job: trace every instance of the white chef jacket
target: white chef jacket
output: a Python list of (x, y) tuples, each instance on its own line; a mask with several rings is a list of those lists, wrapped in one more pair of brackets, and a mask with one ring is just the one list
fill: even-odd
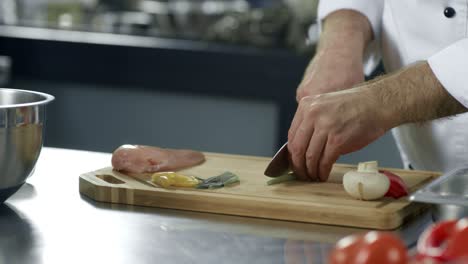
[[(318, 19), (319, 23), (331, 12), (341, 9), (350, 9), (360, 12), (368, 18), (374, 33), (374, 39), (366, 51), (365, 71), (369, 72), (382, 57), (386, 71), (390, 72), (417, 61), (427, 60), (435, 75), (448, 92), (468, 109), (468, 0), (323, 0), (319, 2)], [(446, 172), (457, 167), (468, 165), (468, 114), (463, 114), (449, 119), (445, 118), (421, 124), (406, 124), (392, 130), (404, 164), (407, 168), (410, 164), (415, 169), (433, 170)]]

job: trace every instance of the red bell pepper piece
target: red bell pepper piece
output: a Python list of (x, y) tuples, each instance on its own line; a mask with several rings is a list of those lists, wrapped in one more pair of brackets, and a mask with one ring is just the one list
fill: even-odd
[(389, 189), (385, 195), (383, 196), (390, 197), (397, 199), (401, 197), (406, 196), (409, 194), (408, 189), (402, 178), (395, 174), (389, 171), (381, 170), (379, 172), (384, 174), (389, 179), (390, 183)]

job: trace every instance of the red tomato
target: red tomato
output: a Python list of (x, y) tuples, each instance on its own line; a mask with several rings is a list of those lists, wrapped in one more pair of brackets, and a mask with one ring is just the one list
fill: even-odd
[(388, 232), (381, 232), (373, 231), (362, 235), (354, 235), (344, 238), (338, 242), (335, 248), (332, 252), (329, 259), (329, 264), (373, 264), (377, 263), (382, 264), (408, 264), (408, 258), (406, 248), (402, 241), (396, 236)]
[(468, 217), (460, 220), (449, 220), (438, 223), (425, 230), (418, 241), (417, 249), (419, 254), (421, 257), (432, 258), (442, 261), (451, 261), (468, 257)]
[[(413, 258), (410, 262), (410, 264), (443, 264), (443, 263), (433, 258), (427, 257), (421, 255), (417, 255), (413, 257)], [(450, 264), (454, 264), (456, 263), (452, 263)]]

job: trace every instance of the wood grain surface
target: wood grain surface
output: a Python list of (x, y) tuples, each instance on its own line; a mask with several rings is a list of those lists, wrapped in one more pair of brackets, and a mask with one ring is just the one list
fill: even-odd
[[(101, 169), (80, 175), (79, 188), (81, 193), (97, 201), (146, 206), (225, 214), (314, 223), (359, 227), (386, 230), (395, 229), (403, 224), (407, 218), (421, 214), (427, 208), (427, 205), (410, 202), (406, 197), (398, 199), (386, 198), (376, 201), (362, 201), (354, 199), (347, 194), (339, 182), (344, 173), (355, 168), (355, 165), (335, 164), (329, 182), (325, 183), (299, 182), (288, 182), (269, 186), (265, 183), (270, 179), (262, 174), (270, 158), (212, 153), (205, 153), (207, 161), (203, 164), (180, 172), (185, 174), (205, 178), (230, 171), (238, 175), (241, 183), (224, 188), (212, 190), (204, 190), (184, 188), (163, 189), (150, 182), (150, 174), (132, 175), (126, 175), (115, 171), (110, 167)], [(435, 172), (393, 169), (387, 169), (402, 177), (412, 193), (441, 174)]]

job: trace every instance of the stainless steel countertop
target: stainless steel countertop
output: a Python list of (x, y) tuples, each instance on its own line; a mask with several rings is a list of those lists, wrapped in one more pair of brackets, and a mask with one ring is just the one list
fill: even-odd
[[(51, 148), (44, 148), (42, 152), (34, 173), (23, 187), (3, 205), (0, 206), (0, 263), (162, 263), (325, 263), (329, 251), (337, 240), (346, 235), (367, 230), (340, 227), (202, 213), (144, 207), (108, 204), (95, 202), (81, 195), (78, 190), (78, 175), (110, 165), (111, 154)], [(397, 231), (405, 240), (408, 246), (412, 246), (420, 232), (431, 222), (429, 214), (424, 214)]]

